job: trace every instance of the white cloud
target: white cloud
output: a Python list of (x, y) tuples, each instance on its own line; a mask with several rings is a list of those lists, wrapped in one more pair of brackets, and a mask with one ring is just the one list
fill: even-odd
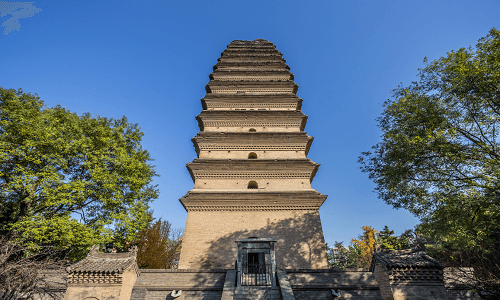
[(24, 18), (31, 17), (42, 10), (33, 5), (34, 2), (14, 2), (0, 1), (0, 17), (4, 17), (8, 15), (12, 16), (1, 24), (5, 27), (4, 32), (4, 36), (11, 32), (15, 30), (20, 30), (20, 26), (19, 19)]

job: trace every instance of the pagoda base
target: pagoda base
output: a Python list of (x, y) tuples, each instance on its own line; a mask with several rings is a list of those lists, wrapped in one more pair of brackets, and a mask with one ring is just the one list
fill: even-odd
[(182, 250), (178, 269), (225, 269), (234, 268), (237, 257), (237, 245), (235, 241), (252, 237), (276, 239), (276, 261), (278, 269), (291, 268), (323, 269), (328, 268), (327, 256), (319, 212), (315, 210), (254, 210), (222, 211), (188, 211), (185, 231), (182, 246)]

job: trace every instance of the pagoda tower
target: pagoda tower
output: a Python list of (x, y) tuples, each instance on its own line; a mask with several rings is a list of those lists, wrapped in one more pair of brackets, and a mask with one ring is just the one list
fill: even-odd
[(301, 112), (302, 100), (296, 94), (298, 87), (282, 55), (270, 41), (258, 39), (253, 41), (233, 40), (222, 53), (209, 77), (210, 81), (206, 86), (206, 95), (202, 100), (203, 111), (197, 116), (200, 132), (192, 139), (198, 158), (187, 164), (195, 187), (179, 200), (187, 211), (187, 218), (179, 264), (179, 269), (234, 269), (237, 253), (236, 240), (254, 238), (275, 239), (276, 268), (298, 268), (321, 269), (328, 268), (326, 248), (318, 209), (328, 197), (311, 188), (311, 183), (320, 165), (306, 158), (313, 139), (303, 131), (308, 117)]

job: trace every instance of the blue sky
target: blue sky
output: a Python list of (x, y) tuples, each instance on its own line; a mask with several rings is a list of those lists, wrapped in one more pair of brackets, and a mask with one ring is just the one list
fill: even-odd
[[(186, 213), (178, 201), (194, 185), (184, 165), (197, 157), (190, 139), (199, 131), (195, 117), (201, 110), (200, 98), (204, 96), (208, 77), (220, 54), (232, 40), (268, 39), (283, 53), (299, 87), (298, 96), (304, 99), (302, 111), (309, 116), (306, 131), (315, 138), (308, 157), (321, 164), (312, 187), (329, 196), (320, 211), (326, 243), (344, 240), (346, 244), (362, 232), (361, 226), (369, 225), (381, 230), (386, 224), (398, 234), (417, 225), (418, 220), (404, 210), (396, 210), (379, 199), (373, 191), (374, 185), (359, 168), (358, 156), (379, 141), (381, 133), (375, 120), (382, 111), (382, 104), (399, 83), (407, 84), (416, 79), (417, 69), (423, 66), (423, 58), (437, 59), (449, 51), (473, 45), (493, 27), (500, 28), (500, 1), (290, 1), (69, 1), (36, 1), (32, 4), (41, 11), (20, 12), (21, 8), (15, 14), (28, 17), (18, 19), (19, 30), (0, 32), (0, 86), (39, 94), (48, 106), (61, 105), (74, 112), (117, 118), (126, 115), (129, 122), (138, 123), (144, 133), (143, 147), (150, 152), (160, 176), (154, 180), (161, 190), (160, 198), (153, 203), (154, 216), (170, 221), (174, 227), (181, 228), (185, 226)], [(0, 15), (0, 25), (13, 15)]]

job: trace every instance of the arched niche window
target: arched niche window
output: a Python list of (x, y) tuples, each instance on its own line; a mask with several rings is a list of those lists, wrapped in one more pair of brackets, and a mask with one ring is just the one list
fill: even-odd
[(248, 189), (258, 189), (258, 185), (256, 181), (250, 181), (248, 184)]
[(248, 159), (257, 159), (257, 154), (253, 152), (251, 152), (250, 154), (249, 152)]
[(251, 129), (250, 127), (249, 132), (256, 132), (256, 129), (252, 128)]

